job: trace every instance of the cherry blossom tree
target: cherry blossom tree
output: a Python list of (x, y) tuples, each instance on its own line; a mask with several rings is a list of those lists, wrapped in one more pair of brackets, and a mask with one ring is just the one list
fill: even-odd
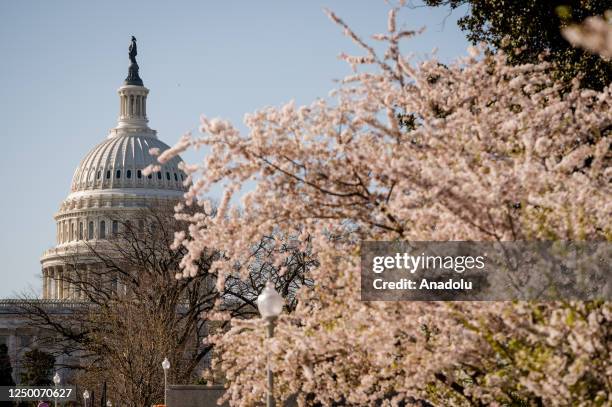
[[(220, 276), (248, 278), (251, 248), (263, 237), (279, 230), (316, 254), (319, 266), (309, 272), (315, 286), (299, 290), (296, 310), (280, 318), (275, 338), (266, 340), (261, 320), (234, 320), (229, 331), (214, 338), (218, 367), (224, 371), (229, 386), (225, 397), (232, 405), (251, 406), (264, 399), (266, 353), (270, 351), (279, 401), (295, 393), (302, 405), (407, 405), (424, 401), (434, 405), (605, 405), (612, 402), (611, 362), (612, 306), (607, 302), (490, 303), (416, 302), (360, 302), (359, 245), (360, 240), (495, 241), (530, 240), (612, 240), (611, 162), (612, 97), (610, 85), (599, 92), (580, 89), (576, 79), (571, 90), (551, 78), (549, 63), (509, 65), (503, 52), (483, 54), (479, 48), (468, 48), (468, 55), (446, 66), (434, 58), (416, 64), (400, 53), (399, 42), (416, 36), (414, 31), (398, 30), (396, 7), (390, 11), (387, 32), (371, 36), (372, 46), (330, 10), (327, 15), (363, 50), (363, 55), (340, 55), (353, 70), (337, 90), (305, 107), (289, 103), (278, 108), (266, 108), (245, 116), (246, 135), (225, 120), (202, 117), (200, 136), (185, 135), (176, 146), (159, 156), (160, 164), (186, 149), (207, 146), (209, 152), (201, 163), (183, 166), (191, 184), (184, 206), (179, 204), (176, 217), (189, 222), (189, 229), (176, 234), (175, 245), (184, 245), (189, 251), (180, 263), (185, 277), (198, 273), (195, 261), (210, 246), (225, 254), (211, 266)], [(216, 217), (205, 216), (210, 205), (203, 197), (217, 184), (226, 187)], [(240, 204), (231, 204), (235, 195), (241, 195)], [(184, 208), (199, 207), (195, 214)], [(278, 265), (285, 260), (279, 250)]]

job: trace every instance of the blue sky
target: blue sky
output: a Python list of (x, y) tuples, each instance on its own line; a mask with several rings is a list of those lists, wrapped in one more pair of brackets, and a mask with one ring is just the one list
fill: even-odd
[[(86, 153), (106, 136), (109, 129), (115, 126), (118, 112), (117, 90), (128, 72), (127, 48), (131, 34), (138, 38), (140, 73), (145, 85), (151, 90), (147, 103), (150, 125), (166, 143), (173, 144), (184, 132), (197, 128), (200, 115), (225, 118), (239, 124), (244, 114), (268, 105), (280, 105), (292, 99), (302, 105), (325, 95), (336, 86), (333, 81), (349, 73), (348, 67), (336, 57), (340, 52), (357, 53), (356, 48), (323, 13), (324, 8), (332, 9), (363, 37), (385, 30), (388, 6), (379, 0), (237, 1), (228, 0), (171, 2), (153, 1), (0, 1), (0, 122), (2, 149), (0, 172), (4, 177), (0, 202), (0, 297), (9, 297), (31, 289), (40, 290), (40, 254), (54, 245), (55, 227), (53, 216), (68, 193), (73, 172)], [(455, 22), (467, 11), (420, 7), (401, 11), (400, 20), (405, 28), (414, 29), (425, 26), (425, 33), (405, 43), (402, 50), (422, 59), (436, 47), (440, 60), (447, 61), (464, 54), (468, 43)], [(189, 151), (182, 156), (189, 163), (202, 157)]]

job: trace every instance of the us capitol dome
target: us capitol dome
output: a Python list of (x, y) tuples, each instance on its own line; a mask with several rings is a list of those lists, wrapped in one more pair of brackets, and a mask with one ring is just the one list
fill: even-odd
[[(119, 114), (118, 123), (101, 142), (88, 152), (75, 170), (69, 193), (54, 216), (56, 223), (56, 246), (44, 252), (41, 259), (43, 282), (42, 299), (78, 299), (82, 297), (80, 290), (63, 279), (74, 265), (67, 266), (66, 257), (74, 253), (85, 253), (87, 244), (101, 242), (118, 232), (119, 224), (117, 217), (128, 219), (144, 208), (175, 205), (187, 189), (184, 183), (186, 175), (179, 167), (180, 157), (176, 157), (162, 165), (158, 164), (156, 156), (150, 153), (150, 149), (158, 149), (160, 153), (171, 147), (157, 138), (157, 132), (148, 126), (147, 109), (147, 98), (149, 91), (143, 84), (136, 61), (136, 40), (133, 36), (129, 54), (131, 62), (127, 79), (118, 90), (119, 100)], [(148, 165), (160, 165), (160, 170), (148, 175), (143, 174)], [(94, 267), (93, 260), (84, 257), (80, 268)]]

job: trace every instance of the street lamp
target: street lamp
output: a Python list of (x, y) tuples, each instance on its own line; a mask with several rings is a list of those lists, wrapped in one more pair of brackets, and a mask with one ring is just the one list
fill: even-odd
[(83, 392), (83, 396), (85, 407), (87, 407), (89, 396), (90, 398), (90, 395), (87, 389)]
[[(61, 381), (61, 378), (58, 372), (57, 371), (53, 377), (53, 381), (56, 387), (60, 385)], [(55, 398), (55, 407), (57, 407), (57, 395)]]
[(108, 400), (106, 404), (107, 407), (112, 407), (112, 404), (110, 400)]
[[(272, 338), (274, 335), (274, 330), (277, 318), (282, 312), (284, 301), (280, 294), (275, 289), (274, 285), (271, 281), (267, 281), (264, 289), (257, 299), (257, 306), (262, 318), (266, 320), (268, 332), (268, 338)], [(270, 356), (268, 352), (267, 375), (267, 385), (268, 383), (266, 407), (275, 407), (275, 401), (273, 395), (273, 375), (270, 364)]]
[(164, 373), (164, 405), (168, 406), (167, 405), (167, 373), (170, 367), (170, 363), (166, 356), (162, 362), (162, 366)]

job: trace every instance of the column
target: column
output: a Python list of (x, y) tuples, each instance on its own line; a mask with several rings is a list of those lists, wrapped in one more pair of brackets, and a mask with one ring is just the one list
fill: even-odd
[(70, 275), (72, 280), (71, 287), (70, 295), (70, 299), (75, 300), (79, 299), (79, 293), (78, 276), (74, 267), (70, 267)]
[(67, 284), (67, 292), (65, 296), (66, 299), (73, 299), (74, 289), (74, 284), (73, 279), (74, 277), (72, 272), (70, 269), (66, 268), (65, 272), (67, 276), (68, 281)]
[(57, 277), (57, 271), (55, 266), (53, 267), (52, 268), (52, 281), (51, 279), (52, 285), (52, 292), (50, 298), (52, 299), (56, 299), (57, 297), (58, 284)]
[(53, 299), (59, 299), (60, 297), (60, 277), (59, 268), (56, 266), (53, 267), (54, 271), (54, 292)]
[(63, 286), (63, 294), (62, 298), (65, 299), (69, 299), (70, 297), (71, 285), (72, 285), (71, 281), (71, 277), (69, 267), (65, 266), (64, 265), (62, 274)]
[(64, 269), (62, 266), (60, 269), (60, 290), (59, 297), (62, 301), (68, 290), (67, 289), (67, 285), (65, 280), (64, 279)]
[(53, 267), (53, 275), (55, 276), (54, 280), (55, 284), (55, 292), (53, 296), (53, 298), (57, 300), (61, 298), (62, 298), (60, 294), (61, 290), (60, 291), (61, 285), (61, 278), (60, 271), (58, 266), (54, 266), (56, 267)]
[(71, 281), (72, 280), (70, 284), (70, 291), (69, 298), (73, 300), (77, 299), (78, 292), (78, 288), (77, 281), (78, 283), (78, 278), (73, 267), (70, 270)]
[(46, 269), (42, 269), (42, 276), (43, 286), (42, 295), (42, 299), (46, 299), (47, 293), (47, 274)]
[(51, 294), (51, 274), (49, 268), (44, 269), (44, 279), (45, 283), (44, 298), (46, 299), (50, 298)]
[(86, 300), (86, 291), (88, 288), (86, 284), (88, 281), (89, 276), (88, 269), (89, 266), (85, 266), (85, 270), (80, 269), (81, 275), (80, 281), (81, 279), (82, 281), (81, 298)]
[(53, 267), (49, 267), (48, 270), (48, 285), (47, 298), (49, 299), (53, 299), (54, 297), (55, 290), (54, 277), (54, 271)]

